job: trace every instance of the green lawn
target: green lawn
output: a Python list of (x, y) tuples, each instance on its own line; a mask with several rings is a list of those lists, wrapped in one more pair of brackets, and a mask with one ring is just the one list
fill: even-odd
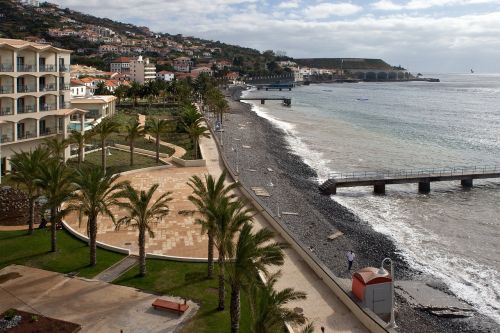
[(87, 244), (75, 238), (65, 231), (58, 231), (57, 235), (59, 250), (54, 253), (50, 252), (50, 230), (35, 230), (34, 235), (28, 235), (26, 231), (0, 231), (0, 268), (13, 264), (19, 264), (62, 273), (79, 272), (78, 276), (88, 277), (89, 278), (96, 275), (124, 257), (123, 255), (100, 249), (97, 249), (97, 265), (93, 267), (89, 267), (89, 249)]
[[(218, 299), (218, 278), (210, 280), (206, 278), (207, 264), (201, 263), (185, 263), (179, 262), (147, 259), (147, 273), (146, 277), (139, 277), (137, 266), (113, 282), (114, 283), (128, 286), (155, 293), (189, 298), (201, 305), (200, 309), (193, 319), (189, 322), (182, 332), (230, 332), (230, 327), (229, 305), (230, 297), (230, 290), (227, 286), (226, 293), (226, 310), (222, 312), (217, 311)], [(241, 332), (249, 332), (251, 323), (249, 305), (245, 294), (242, 292), (242, 309)]]
[[(122, 150), (110, 149), (111, 155), (106, 155), (107, 171), (111, 173), (118, 173), (142, 168), (158, 166), (164, 164), (156, 164), (155, 158), (137, 154), (135, 154), (134, 159), (134, 165), (130, 167), (130, 152), (120, 151)], [(98, 166), (101, 166), (101, 151), (97, 151), (85, 155), (85, 163), (87, 163)], [(72, 166), (76, 166), (77, 159), (73, 158), (75, 159), (68, 160), (68, 165)]]

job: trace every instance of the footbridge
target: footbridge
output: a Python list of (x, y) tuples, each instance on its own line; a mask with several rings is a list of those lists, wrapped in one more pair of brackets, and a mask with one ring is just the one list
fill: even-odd
[(500, 165), (494, 165), (492, 166), (454, 167), (445, 168), (425, 169), (418, 170), (414, 169), (393, 171), (371, 171), (361, 172), (339, 173), (332, 174), (327, 181), (320, 185), (319, 189), (323, 194), (332, 195), (337, 193), (337, 188), (347, 187), (372, 186), (375, 194), (384, 194), (386, 185), (414, 183), (418, 185), (418, 191), (421, 193), (430, 193), (430, 183), (438, 181), (460, 181), (462, 187), (469, 188), (473, 186), (473, 180), (477, 179), (500, 178)]
[(261, 104), (265, 104), (265, 101), (268, 100), (277, 100), (282, 101), (283, 105), (288, 106), (292, 105), (291, 104), (291, 98), (277, 97), (255, 97), (253, 98), (242, 98), (235, 100), (238, 101), (243, 101), (256, 100), (260, 100)]

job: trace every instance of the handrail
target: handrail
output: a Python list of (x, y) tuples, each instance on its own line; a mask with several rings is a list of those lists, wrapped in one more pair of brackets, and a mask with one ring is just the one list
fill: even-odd
[(484, 166), (445, 167), (441, 168), (421, 169), (407, 169), (391, 171), (357, 171), (345, 173), (332, 173), (329, 178), (336, 180), (361, 180), (384, 179), (408, 179), (418, 177), (434, 177), (451, 176), (474, 175), (479, 175), (493, 173), (500, 173), (500, 165), (482, 165)]

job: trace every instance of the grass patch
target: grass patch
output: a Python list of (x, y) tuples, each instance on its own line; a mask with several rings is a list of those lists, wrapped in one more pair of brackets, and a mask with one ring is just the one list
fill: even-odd
[(97, 265), (93, 267), (89, 267), (89, 249), (87, 244), (71, 236), (68, 232), (63, 230), (57, 232), (58, 244), (58, 251), (54, 253), (50, 251), (50, 230), (35, 230), (34, 235), (28, 235), (26, 231), (0, 231), (0, 268), (13, 264), (23, 265), (62, 273), (79, 272), (79, 276), (91, 278), (96, 275), (124, 257), (123, 255), (97, 248)]
[[(218, 291), (217, 293), (218, 282), (217, 278), (210, 280), (206, 278), (207, 270), (207, 264), (201, 263), (185, 263), (179, 262), (147, 259), (147, 275), (144, 277), (138, 277), (138, 270), (137, 266), (112, 283), (133, 287), (149, 292), (188, 298), (200, 304), (200, 309), (194, 317), (181, 332), (185, 333), (190, 332), (228, 332), (230, 328), (229, 303), (230, 303), (230, 288), (226, 285), (226, 310), (221, 312), (217, 311), (218, 301)], [(242, 292), (241, 303), (241, 320), (240, 324), (241, 332), (249, 332), (251, 324), (249, 304), (246, 295)]]
[[(127, 171), (149, 167), (159, 166), (163, 164), (157, 164), (155, 158), (137, 154), (134, 155), (134, 165), (130, 167), (130, 152), (120, 151), (122, 150), (110, 149), (111, 155), (106, 155), (107, 172), (113, 174)], [(101, 157), (102, 151), (97, 151), (85, 155), (85, 163), (91, 164), (100, 167), (102, 164)], [(78, 160), (74, 158), (68, 161), (68, 165), (76, 167), (77, 161)]]

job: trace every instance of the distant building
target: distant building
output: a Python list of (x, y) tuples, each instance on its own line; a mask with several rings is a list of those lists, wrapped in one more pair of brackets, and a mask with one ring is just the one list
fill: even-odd
[(156, 78), (165, 81), (173, 81), (175, 77), (175, 75), (173, 72), (167, 71), (161, 71), (156, 74)]
[(117, 97), (110, 95), (103, 96), (99, 95), (100, 96), (90, 96), (86, 97), (74, 98), (71, 101), (71, 105), (72, 107), (87, 111), (86, 118), (90, 119), (97, 120), (104, 117), (109, 117), (115, 114), (116, 107), (116, 103)]
[(103, 45), (100, 45), (99, 48), (99, 52), (102, 53), (118, 53), (119, 51), (119, 47), (115, 45), (112, 45), (107, 44)]
[(174, 70), (180, 72), (190, 72), (190, 70), (193, 65), (193, 63), (191, 59), (187, 57), (180, 57), (175, 59), (174, 58), (173, 64)]
[(110, 70), (111, 72), (124, 73), (129, 73), (130, 71), (130, 63), (131, 59), (128, 57), (120, 57), (111, 61), (110, 66)]
[(213, 76), (213, 71), (211, 68), (207, 67), (198, 67), (193, 69), (192, 69), (191, 73), (195, 75), (196, 77), (203, 73), (209, 76)]
[(140, 56), (136, 59), (131, 60), (130, 65), (130, 76), (131, 80), (139, 83), (143, 84), (148, 81), (155, 80), (156, 76), (156, 66), (149, 62), (149, 58), (142, 59), (144, 57)]
[(82, 97), (87, 96), (87, 86), (83, 82), (79, 80), (74, 79), (72, 80), (71, 81), (70, 87), (71, 89), (71, 96), (72, 98), (77, 97)]

